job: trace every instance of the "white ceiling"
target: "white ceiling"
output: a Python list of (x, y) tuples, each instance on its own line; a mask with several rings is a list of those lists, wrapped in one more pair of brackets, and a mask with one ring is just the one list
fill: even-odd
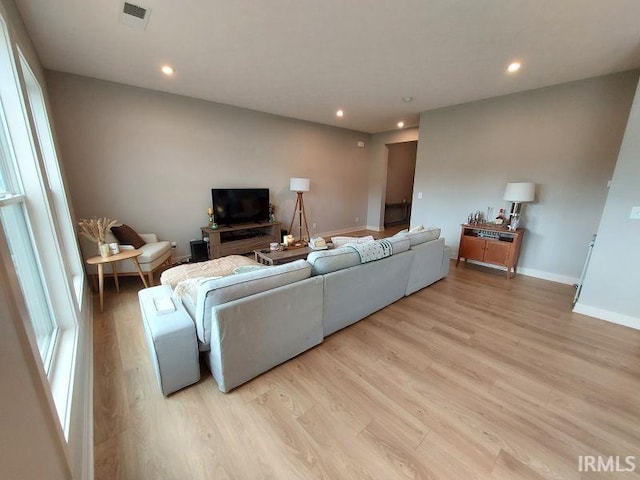
[[(417, 125), (419, 112), (436, 108), (640, 67), (640, 0), (200, 0), (128, 0), (152, 10), (147, 30), (134, 30), (118, 22), (122, 0), (15, 0), (42, 62), (46, 68), (229, 104), (300, 119), (369, 132), (393, 130), (400, 119), (408, 126)], [(504, 68), (514, 59), (520, 60), (524, 66), (516, 75), (507, 75)], [(164, 62), (173, 65), (177, 73), (172, 79), (158, 73)], [(339, 107), (346, 112), (341, 120), (334, 115)], [(415, 97), (412, 103), (404, 103), (402, 97)]]

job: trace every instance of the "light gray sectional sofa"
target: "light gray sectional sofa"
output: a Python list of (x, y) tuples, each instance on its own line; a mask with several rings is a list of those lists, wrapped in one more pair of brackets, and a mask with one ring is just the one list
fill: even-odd
[(313, 252), (306, 258), (312, 269), (312, 273), (323, 278), (323, 333), (325, 337), (360, 320), (394, 302), (404, 296), (413, 257), (409, 239), (404, 237), (392, 237), (393, 252), (391, 256), (367, 263), (361, 263), (359, 254), (349, 246), (324, 251)]
[[(449, 270), (450, 250), (439, 237), (439, 228), (415, 233), (403, 233), (387, 239), (392, 248), (392, 255), (362, 264), (359, 252), (348, 246), (311, 253), (307, 259), (230, 276), (203, 280), (180, 298), (167, 285), (141, 290), (139, 296), (148, 343), (162, 392), (166, 395), (199, 380), (199, 371), (193, 362), (194, 355), (203, 354), (221, 392), (227, 392), (279, 364), (322, 342), (323, 338), (446, 276)], [(154, 308), (154, 299), (170, 296), (176, 308), (166, 319), (180, 325), (172, 329), (163, 324)], [(177, 350), (192, 352), (182, 357), (189, 360), (189, 365), (176, 365), (175, 355), (168, 355), (167, 345), (172, 342)]]

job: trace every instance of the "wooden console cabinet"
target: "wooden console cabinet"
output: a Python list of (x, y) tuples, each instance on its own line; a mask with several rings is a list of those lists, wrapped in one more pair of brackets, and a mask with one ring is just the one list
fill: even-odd
[(507, 278), (511, 278), (511, 270), (515, 276), (525, 229), (511, 231), (504, 227), (488, 224), (470, 225), (464, 223), (461, 227), (460, 246), (456, 266), (460, 263), (460, 259), (480, 261), (486, 263), (505, 266)]
[(213, 259), (234, 254), (241, 254), (251, 253), (255, 250), (264, 248), (268, 248), (270, 243), (275, 242), (281, 242), (281, 234), (280, 223), (275, 222), (273, 223), (254, 223), (237, 225), (229, 227), (219, 227), (215, 229), (208, 227), (201, 227), (202, 234), (209, 237), (209, 259)]

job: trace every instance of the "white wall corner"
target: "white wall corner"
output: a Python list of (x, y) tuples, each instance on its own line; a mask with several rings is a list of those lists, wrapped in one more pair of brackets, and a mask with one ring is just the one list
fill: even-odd
[(640, 318), (638, 318), (615, 312), (586, 305), (579, 302), (573, 307), (573, 312), (581, 314), (595, 318), (613, 323), (640, 330)]

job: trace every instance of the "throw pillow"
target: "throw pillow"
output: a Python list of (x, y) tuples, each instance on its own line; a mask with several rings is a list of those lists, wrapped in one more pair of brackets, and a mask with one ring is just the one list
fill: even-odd
[(127, 245), (131, 245), (136, 249), (141, 247), (147, 243), (128, 225), (124, 225), (111, 227), (111, 231), (117, 239), (119, 243)]
[(410, 229), (408, 232), (409, 233), (415, 233), (424, 230), (424, 227), (421, 223), (421, 225), (419, 225)]

